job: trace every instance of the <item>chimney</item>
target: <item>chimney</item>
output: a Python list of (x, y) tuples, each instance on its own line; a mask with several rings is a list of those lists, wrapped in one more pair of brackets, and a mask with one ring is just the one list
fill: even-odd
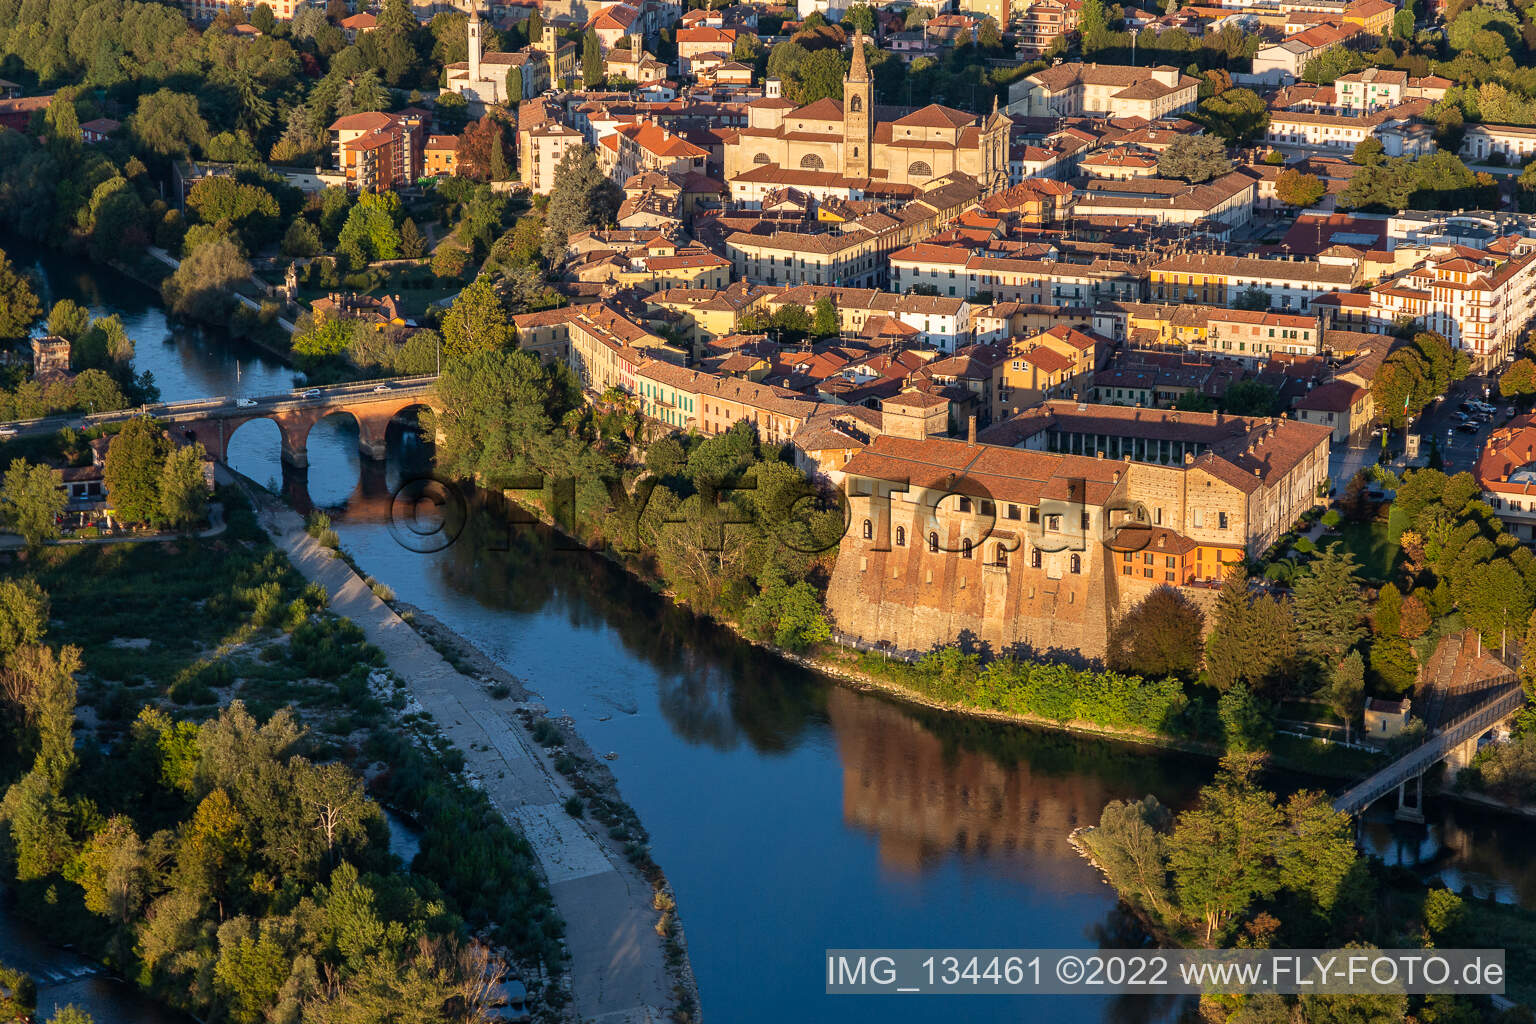
[(967, 430), (967, 444), (972, 446), (976, 444), (977, 424), (977, 418), (974, 414), (968, 417)]

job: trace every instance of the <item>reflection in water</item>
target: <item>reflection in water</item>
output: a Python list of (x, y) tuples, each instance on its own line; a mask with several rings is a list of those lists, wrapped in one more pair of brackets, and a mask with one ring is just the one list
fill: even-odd
[(1360, 831), (1363, 847), (1387, 863), (1411, 868), (1426, 880), (1439, 882), (1451, 890), (1536, 908), (1536, 861), (1527, 854), (1536, 844), (1536, 823), (1528, 819), (1494, 815), (1432, 797), (1427, 805), (1432, 819), (1426, 824), (1395, 822), (1387, 809), (1368, 814)]

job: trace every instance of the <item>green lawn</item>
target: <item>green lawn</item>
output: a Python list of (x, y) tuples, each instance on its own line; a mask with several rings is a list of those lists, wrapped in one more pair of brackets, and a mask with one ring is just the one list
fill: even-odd
[(1342, 522), (1334, 535), (1325, 534), (1320, 543), (1324, 546), (1337, 542), (1353, 553), (1360, 568), (1360, 574), (1368, 583), (1379, 584), (1389, 581), (1402, 556), (1398, 539), (1407, 524), (1403, 513), (1393, 504), (1386, 514), (1366, 523)]

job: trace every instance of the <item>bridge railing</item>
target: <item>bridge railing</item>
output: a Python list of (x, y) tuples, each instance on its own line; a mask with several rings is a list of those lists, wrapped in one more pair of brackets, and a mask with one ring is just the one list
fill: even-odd
[[(1333, 804), (1335, 810), (1352, 814), (1357, 813), (1404, 782), (1423, 773), (1461, 744), (1483, 732), (1519, 708), (1525, 701), (1524, 691), (1519, 685), (1514, 686), (1448, 724), (1428, 740), (1342, 794)], [(1511, 681), (1513, 677), (1505, 676), (1504, 681)]]

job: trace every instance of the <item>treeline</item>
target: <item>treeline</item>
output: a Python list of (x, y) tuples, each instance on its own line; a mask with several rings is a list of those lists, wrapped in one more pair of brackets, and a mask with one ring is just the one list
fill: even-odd
[(492, 491), (514, 488), (517, 499), (541, 504), (564, 530), (593, 545), (614, 550), (644, 574), (656, 576), (700, 613), (743, 621), (754, 634), (798, 650), (829, 635), (818, 597), (844, 523), (832, 496), (814, 487), (781, 450), (762, 445), (751, 425), (743, 422), (717, 437), (670, 434), (648, 437), (632, 397), (616, 392), (589, 406), (570, 370), (517, 349), (488, 289), (478, 297), (467, 290), (444, 321), (444, 371), (439, 390), (446, 411), (437, 422), (439, 466)]
[(1066, 665), (1001, 657), (983, 664), (979, 653), (964, 651), (957, 646), (947, 646), (926, 654), (911, 665), (868, 652), (860, 657), (859, 668), (875, 677), (888, 679), (932, 698), (963, 707), (1038, 717), (1064, 724), (1078, 722), (1161, 735), (1186, 735), (1195, 723), (1185, 715), (1189, 705), (1182, 682), (1175, 678), (1150, 679), (1111, 670), (1077, 669)]

